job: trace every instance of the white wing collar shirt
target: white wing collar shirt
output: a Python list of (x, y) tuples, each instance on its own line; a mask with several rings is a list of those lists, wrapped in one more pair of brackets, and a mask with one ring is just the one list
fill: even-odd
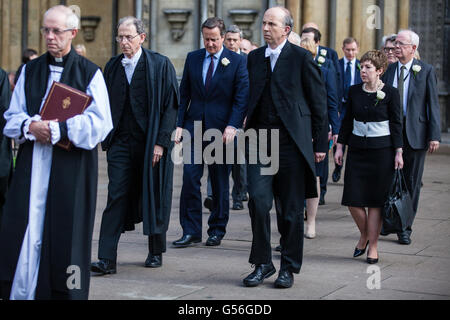
[(286, 40), (277, 47), (278, 48), (272, 49), (271, 49), (268, 45), (265, 51), (265, 58), (270, 57), (271, 67), (272, 71), (273, 71), (280, 54), (287, 41), (287, 39), (284, 39)]
[[(58, 122), (50, 122), (51, 136), (51, 144), (42, 144), (36, 141), (35, 137), (28, 132), (31, 122), (40, 120), (40, 116), (36, 115), (32, 117), (28, 116), (25, 98), (25, 73), (26, 66), (24, 66), (12, 96), (9, 108), (4, 115), (7, 122), (3, 132), (5, 136), (16, 139), (21, 138), (18, 143), (22, 143), (28, 140), (35, 141), (33, 149), (29, 208), (29, 220), (22, 245), (10, 295), (10, 300), (34, 300), (39, 270), (42, 237), (49, 180), (52, 161), (53, 145), (60, 141), (60, 131)], [(67, 120), (68, 138), (76, 147), (92, 151), (104, 139), (113, 128), (107, 89), (101, 71), (97, 70), (87, 89), (87, 94), (93, 97), (92, 103), (83, 113)], [(61, 79), (63, 68), (56, 66), (50, 65), (50, 73), (47, 85), (47, 90), (41, 104), (42, 108), (52, 83)], [(25, 120), (25, 126), (21, 126)]]
[(139, 48), (138, 52), (131, 58), (124, 57), (121, 62), (125, 70), (126, 76), (129, 84), (131, 83), (132, 77), (134, 73), (134, 71), (137, 65), (142, 53), (142, 48)]

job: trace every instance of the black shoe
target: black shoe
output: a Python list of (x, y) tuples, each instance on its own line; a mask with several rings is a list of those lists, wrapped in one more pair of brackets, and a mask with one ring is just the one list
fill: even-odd
[(162, 254), (156, 255), (152, 255), (150, 252), (145, 262), (145, 267), (153, 268), (157, 268), (162, 266)]
[(116, 262), (108, 259), (99, 259), (99, 261), (94, 263), (91, 263), (91, 271), (94, 272), (99, 273), (103, 275), (112, 274), (116, 274), (117, 270), (116, 269)]
[(281, 244), (280, 246), (279, 244), (275, 249), (275, 251), (280, 252), (281, 252), (282, 248)]
[(232, 210), (242, 210), (244, 209), (243, 204), (242, 202), (234, 202), (232, 208)]
[(213, 205), (213, 201), (212, 197), (207, 197), (206, 199), (205, 197), (204, 203), (204, 207), (208, 209), (210, 211), (212, 211)]
[(398, 238), (398, 241), (400, 244), (407, 245), (411, 244), (411, 240), (409, 234), (408, 234), (404, 232), (405, 233), (401, 233), (397, 234)]
[(268, 264), (261, 264), (256, 266), (254, 271), (246, 277), (243, 281), (243, 282), (246, 287), (253, 287), (257, 286), (262, 283), (265, 279), (273, 275), (276, 271), (276, 270), (272, 262)]
[(364, 254), (366, 250), (369, 243), (369, 241), (367, 241), (365, 248), (361, 249), (360, 249), (356, 247), (355, 248), (354, 254), (353, 257), (358, 257)]
[(241, 200), (244, 201), (248, 201), (249, 200), (247, 194), (245, 194), (242, 198)]
[(333, 182), (338, 182), (340, 180), (341, 174), (341, 168), (336, 167), (333, 172), (332, 177)]
[(274, 285), (276, 288), (288, 288), (292, 287), (294, 280), (293, 273), (288, 270), (280, 270), (278, 277), (275, 282)]
[(219, 236), (215, 235), (211, 236), (207, 239), (207, 240), (205, 244), (207, 245), (205, 246), (217, 246), (221, 244), (221, 238)]
[(180, 248), (187, 247), (195, 243), (197, 243), (201, 242), (201, 238), (197, 237), (195, 237), (192, 235), (183, 235), (183, 237), (173, 242), (173, 246)]
[(380, 259), (376, 258), (371, 258), (367, 257), (367, 263), (370, 264), (374, 264), (378, 263), (378, 260)]
[(324, 195), (320, 195), (319, 201), (319, 205), (325, 205)]

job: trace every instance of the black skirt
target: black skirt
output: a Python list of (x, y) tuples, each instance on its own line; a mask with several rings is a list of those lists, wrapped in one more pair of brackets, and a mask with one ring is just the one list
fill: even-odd
[(383, 207), (388, 195), (390, 186), (391, 186), (395, 171), (395, 149), (391, 147), (376, 149), (361, 149), (349, 146), (345, 167), (344, 186), (342, 205), (356, 207), (367, 207), (374, 208)]

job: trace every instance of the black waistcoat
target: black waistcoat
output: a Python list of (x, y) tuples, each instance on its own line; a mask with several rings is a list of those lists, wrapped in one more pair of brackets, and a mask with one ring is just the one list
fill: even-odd
[[(46, 53), (38, 58), (31, 61), (26, 65), (25, 91), (27, 110), (29, 115), (32, 116), (38, 114), (43, 99), (46, 92), (49, 73), (50, 54)], [(60, 82), (68, 85), (76, 89), (86, 92), (88, 86), (98, 69), (96, 65), (83, 57), (78, 55), (73, 48), (64, 59), (64, 70), (60, 80)]]
[(130, 85), (127, 81), (125, 72), (121, 73), (123, 77), (125, 77), (126, 88), (125, 95), (126, 93), (125, 101), (121, 117), (118, 126), (118, 131), (117, 135), (121, 137), (132, 137), (138, 140), (143, 140), (147, 131), (148, 121), (148, 109), (147, 111), (148, 101), (147, 83), (146, 74), (146, 65), (144, 57), (144, 54), (142, 54), (134, 71)]
[(266, 58), (267, 66), (266, 71), (267, 69), (265, 85), (262, 95), (255, 110), (256, 114), (255, 121), (255, 128), (269, 128), (273, 129), (277, 128), (279, 129), (284, 127), (280, 117), (273, 102), (271, 91), (271, 82), (272, 72), (269, 58)]

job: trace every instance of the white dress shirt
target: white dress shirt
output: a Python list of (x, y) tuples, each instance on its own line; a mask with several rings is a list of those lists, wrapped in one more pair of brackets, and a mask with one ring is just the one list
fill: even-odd
[(265, 54), (265, 58), (270, 57), (271, 67), (272, 71), (273, 71), (280, 54), (283, 48), (287, 41), (287, 39), (284, 39), (286, 40), (277, 47), (278, 48), (272, 49), (268, 46), (266, 49)]
[[(410, 61), (404, 65), (406, 69), (404, 71), (404, 78), (403, 99), (403, 113), (405, 117), (406, 115), (407, 109), (409, 85), (411, 77), (411, 70), (412, 64), (414, 59), (410, 59), (412, 60)], [(398, 88), (398, 79), (401, 71), (401, 67), (404, 66), (399, 62), (397, 62), (397, 66), (395, 76), (394, 75), (393, 87)]]

